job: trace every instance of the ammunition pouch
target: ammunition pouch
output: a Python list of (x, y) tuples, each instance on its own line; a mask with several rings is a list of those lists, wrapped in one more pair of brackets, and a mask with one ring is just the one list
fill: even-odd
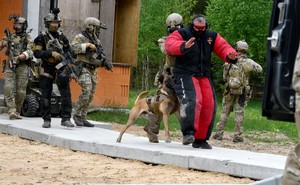
[(91, 71), (94, 71), (97, 67), (95, 65), (86, 63), (83, 62), (82, 65), (84, 67)]

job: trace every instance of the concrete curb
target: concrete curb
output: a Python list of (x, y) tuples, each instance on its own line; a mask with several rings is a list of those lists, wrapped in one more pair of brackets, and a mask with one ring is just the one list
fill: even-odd
[(86, 152), (102, 154), (107, 156), (138, 160), (150, 163), (172, 165), (206, 171), (213, 171), (241, 177), (246, 177), (259, 180), (276, 176), (282, 174), (284, 168), (286, 157), (284, 156), (230, 149), (215, 147), (211, 150), (196, 149), (177, 142), (167, 143), (161, 141), (157, 144), (149, 143), (147, 138), (135, 136), (125, 133), (123, 137), (122, 143), (116, 143), (116, 139), (119, 133), (105, 128), (110, 128), (106, 123), (97, 122), (98, 126), (94, 128), (80, 127), (68, 128), (60, 126), (60, 118), (53, 118), (51, 123), (52, 127), (47, 129), (41, 127), (43, 120), (40, 118), (25, 118), (21, 120), (8, 120), (7, 115), (0, 115), (0, 132), (13, 135), (17, 135), (23, 138), (34, 140), (53, 145), (68, 148), (72, 150), (84, 151)]

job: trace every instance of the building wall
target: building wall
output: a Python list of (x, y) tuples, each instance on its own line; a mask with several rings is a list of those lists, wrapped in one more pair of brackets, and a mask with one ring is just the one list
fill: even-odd
[[(6, 0), (0, 0), (0, 39), (2, 39), (5, 35), (4, 30), (7, 28), (9, 28), (11, 32), (14, 32), (13, 27), (13, 20), (9, 21), (8, 19), (10, 15), (17, 14), (15, 15), (23, 16), (22, 13), (22, 8), (23, 4), (22, 0), (10, 0), (8, 4), (8, 1)], [(0, 76), (0, 94), (3, 94), (4, 80), (4, 73), (1, 72), (2, 70), (2, 62), (3, 60), (7, 60), (7, 56), (5, 54), (6, 48), (4, 48), (0, 53), (0, 61), (1, 67)]]
[[(98, 18), (106, 25), (108, 29), (100, 31), (99, 37), (102, 42), (108, 60), (114, 64), (113, 73), (102, 68), (98, 70), (98, 79), (99, 81), (94, 99), (92, 103), (97, 106), (116, 107), (127, 107), (128, 101), (130, 78), (130, 66), (136, 66), (137, 61), (138, 31), (140, 4), (140, 0), (79, 0), (56, 0), (57, 4), (61, 11), (59, 15), (62, 19), (61, 29), (71, 42), (76, 34), (82, 31), (83, 22), (85, 18), (90, 16)], [(21, 15), (23, 10), (23, 17), (27, 18), (29, 23), (29, 29), (33, 29), (31, 35), (34, 39), (40, 31), (45, 31), (43, 17), (50, 12), (50, 0), (10, 0), (9, 3), (5, 0), (0, 0), (0, 30), (4, 30), (6, 26), (12, 28), (12, 24), (7, 20), (10, 13), (15, 12)], [(81, 91), (80, 87), (74, 82), (71, 83), (72, 95), (72, 102), (76, 101)], [(3, 74), (0, 74), (0, 86), (3, 79)], [(0, 55), (0, 61), (4, 58), (3, 51)], [(3, 36), (3, 32), (0, 32), (0, 36)]]

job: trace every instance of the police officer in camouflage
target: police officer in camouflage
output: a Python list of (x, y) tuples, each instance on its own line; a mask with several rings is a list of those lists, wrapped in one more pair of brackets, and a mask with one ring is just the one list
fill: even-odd
[(41, 104), (42, 115), (44, 122), (42, 126), (44, 128), (51, 128), (51, 97), (53, 89), (53, 83), (56, 82), (61, 95), (61, 111), (60, 115), (62, 119), (61, 124), (63, 126), (70, 127), (74, 127), (74, 124), (70, 121), (72, 109), (71, 95), (70, 90), (70, 78), (68, 72), (65, 67), (59, 67), (64, 57), (63, 54), (65, 52), (72, 51), (67, 38), (62, 32), (58, 31), (61, 23), (61, 19), (58, 15), (60, 9), (54, 9), (51, 13), (47, 14), (44, 18), (44, 24), (48, 31), (40, 33), (34, 40), (35, 46), (34, 51), (34, 55), (37, 59), (41, 59), (42, 63), (40, 69), (40, 77), (39, 82), (42, 93), (42, 97)]
[[(175, 60), (175, 56), (168, 54), (165, 50), (165, 41), (167, 38), (167, 36), (164, 36), (157, 40), (157, 42), (158, 44), (162, 53), (166, 54), (165, 61), (165, 63), (162, 71), (158, 71), (155, 77), (154, 85), (159, 87), (160, 84), (159, 84), (158, 80), (160, 75), (168, 68), (170, 68), (172, 73), (172, 68), (174, 64)], [(183, 23), (183, 19), (181, 15), (177, 13), (173, 13), (169, 15), (166, 20), (167, 31), (167, 35), (171, 34), (172, 32), (176, 30), (184, 27)]]
[[(175, 56), (168, 54), (165, 50), (165, 41), (167, 38), (167, 36), (162, 36), (157, 42), (159, 47), (161, 51), (161, 52), (165, 54), (165, 63), (163, 69), (158, 71), (155, 77), (154, 85), (158, 87), (159, 90), (161, 88), (161, 84), (159, 84), (159, 79), (162, 73), (166, 72), (167, 69), (170, 69), (173, 75), (172, 70), (175, 60)], [(171, 34), (174, 31), (178, 29), (183, 28), (183, 19), (181, 15), (177, 13), (172, 13), (167, 17), (166, 22), (167, 30), (167, 35)], [(159, 134), (160, 124), (162, 120), (162, 115), (161, 115), (154, 124), (150, 124), (150, 121), (144, 128), (144, 129), (147, 133), (147, 137), (148, 137), (150, 142), (154, 143), (158, 143), (158, 137), (152, 134), (149, 134), (148, 132), (156, 134), (156, 135)]]
[(103, 66), (103, 60), (95, 59), (92, 57), (96, 51), (96, 47), (92, 40), (96, 41), (98, 46), (102, 46), (100, 41), (97, 37), (97, 32), (100, 28), (102, 23), (97, 18), (89, 17), (84, 20), (84, 26), (83, 24), (84, 31), (76, 36), (75, 37), (71, 44), (75, 55), (76, 55), (76, 59), (77, 63), (79, 76), (78, 77), (78, 84), (81, 86), (82, 90), (75, 107), (75, 110), (73, 118), (77, 126), (94, 127), (94, 124), (90, 123), (86, 118), (89, 105), (92, 102), (98, 81), (97, 78), (97, 68)]
[(233, 142), (243, 142), (243, 137), (241, 136), (243, 131), (244, 110), (247, 105), (247, 101), (251, 98), (251, 92), (250, 88), (249, 83), (250, 72), (262, 73), (262, 67), (251, 59), (247, 57), (248, 45), (245, 41), (238, 41), (236, 44), (236, 49), (238, 57), (238, 60), (236, 64), (224, 64), (223, 73), (223, 78), (225, 82), (225, 91), (223, 95), (222, 106), (222, 111), (219, 122), (217, 123), (215, 136), (214, 134), (213, 139), (223, 140), (223, 136), (224, 130), (228, 121), (230, 114), (235, 107), (234, 131), (234, 135)]
[[(13, 28), (16, 32), (11, 35), (11, 46), (8, 57), (8, 62), (5, 63), (5, 74), (4, 95), (6, 103), (8, 109), (9, 119), (23, 119), (20, 115), (21, 108), (26, 95), (26, 89), (28, 81), (28, 66), (32, 60), (33, 54), (32, 49), (34, 44), (30, 36), (26, 31), (28, 24), (26, 19), (22, 17), (14, 16), (14, 24)], [(0, 52), (4, 47), (8, 47), (9, 42), (7, 37), (4, 37), (0, 42)]]

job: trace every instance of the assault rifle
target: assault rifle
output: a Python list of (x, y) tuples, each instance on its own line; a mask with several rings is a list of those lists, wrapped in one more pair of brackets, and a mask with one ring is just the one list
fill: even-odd
[(7, 49), (5, 53), (9, 58), (9, 67), (13, 70), (15, 70), (17, 66), (18, 62), (17, 58), (13, 56), (12, 50), (14, 49), (14, 45), (12, 41), (10, 30), (7, 27), (4, 32), (5, 32), (7, 39)]
[(97, 59), (101, 61), (102, 62), (102, 66), (105, 66), (106, 69), (112, 72), (114, 71), (112, 71), (113, 65), (109, 62), (107, 61), (106, 56), (103, 49), (102, 45), (93, 37), (89, 34), (85, 32), (83, 32), (83, 35), (88, 38), (91, 42), (93, 44), (96, 46), (96, 51), (94, 55), (92, 57), (93, 59)]
[(62, 68), (63, 67), (65, 67), (66, 71), (68, 72), (69, 76), (77, 82), (78, 79), (76, 71), (72, 65), (73, 64), (75, 64), (74, 60), (70, 51), (64, 52), (63, 47), (59, 42), (57, 38), (53, 39), (52, 40), (52, 46), (56, 48), (59, 52), (63, 54), (63, 60), (58, 64), (54, 67), (58, 70)]

